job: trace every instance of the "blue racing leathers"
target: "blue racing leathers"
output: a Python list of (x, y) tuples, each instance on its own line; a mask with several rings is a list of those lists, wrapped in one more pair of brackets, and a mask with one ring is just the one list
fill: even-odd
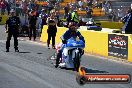
[(63, 43), (61, 48), (60, 49), (61, 53), (62, 52), (64, 48), (64, 44), (66, 44), (67, 40), (71, 38), (72, 37), (77, 38), (75, 37), (79, 37), (79, 39), (83, 41), (85, 43), (84, 37), (83, 37), (79, 31), (73, 31), (70, 29), (68, 29), (61, 37), (62, 43)]
[(79, 31), (73, 31), (70, 29), (68, 29), (61, 37), (62, 41), (66, 41), (65, 42), (72, 37), (76, 37), (74, 38), (79, 37), (79, 39), (83, 41), (84, 42), (85, 42), (84, 38)]

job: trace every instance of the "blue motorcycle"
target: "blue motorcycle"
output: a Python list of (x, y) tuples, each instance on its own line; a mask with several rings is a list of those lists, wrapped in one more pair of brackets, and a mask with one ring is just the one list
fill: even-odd
[(60, 58), (60, 62), (59, 66), (61, 67), (70, 68), (74, 68), (77, 72), (80, 66), (81, 57), (84, 53), (84, 50), (83, 50), (85, 46), (85, 43), (81, 40), (79, 38), (75, 38), (71, 37), (72, 38), (68, 39), (67, 43), (63, 45), (62, 57)]

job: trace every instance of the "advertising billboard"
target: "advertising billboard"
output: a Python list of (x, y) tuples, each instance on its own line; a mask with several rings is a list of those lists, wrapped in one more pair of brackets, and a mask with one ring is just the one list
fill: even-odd
[(120, 35), (113, 34), (109, 34), (108, 37), (108, 54), (109, 56), (113, 56), (118, 58), (127, 59), (128, 57), (128, 36)]

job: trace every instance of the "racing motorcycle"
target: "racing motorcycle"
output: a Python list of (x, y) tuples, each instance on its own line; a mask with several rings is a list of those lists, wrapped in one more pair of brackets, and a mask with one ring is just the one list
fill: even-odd
[[(60, 65), (59, 63), (59, 67), (64, 68), (72, 68), (77, 71), (78, 71), (78, 70), (80, 66), (81, 57), (84, 53), (84, 50), (83, 50), (85, 46), (85, 43), (81, 40), (79, 38), (75, 38), (71, 37), (72, 38), (68, 39), (67, 43), (63, 45), (64, 48), (62, 52), (62, 56), (59, 61)], [(62, 45), (63, 44), (59, 44), (57, 45), (56, 46), (56, 52), (58, 52), (58, 51)]]

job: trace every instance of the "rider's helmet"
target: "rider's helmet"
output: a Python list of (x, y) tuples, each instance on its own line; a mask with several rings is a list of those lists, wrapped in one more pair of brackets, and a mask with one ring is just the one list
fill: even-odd
[(77, 23), (73, 21), (69, 22), (68, 28), (72, 30), (72, 31), (76, 31), (78, 27), (78, 23)]

